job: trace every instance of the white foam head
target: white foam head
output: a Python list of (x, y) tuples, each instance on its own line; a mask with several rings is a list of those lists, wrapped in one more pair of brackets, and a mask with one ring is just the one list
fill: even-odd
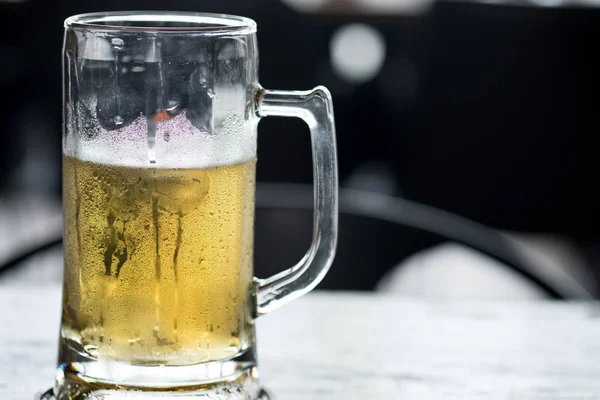
[(149, 138), (147, 117), (141, 115), (132, 123), (122, 128), (110, 131), (105, 130), (92, 121), (97, 133), (91, 138), (87, 138), (72, 127), (68, 129), (63, 148), (65, 154), (82, 160), (101, 164), (143, 168), (204, 168), (242, 163), (256, 157), (256, 128), (254, 120), (244, 120), (242, 116), (231, 113), (225, 116), (213, 132), (199, 129), (190, 123), (185, 110), (173, 118), (156, 122), (155, 139)]

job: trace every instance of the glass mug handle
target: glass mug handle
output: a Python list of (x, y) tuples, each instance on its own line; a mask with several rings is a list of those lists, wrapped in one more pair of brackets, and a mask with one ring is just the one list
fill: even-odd
[(323, 279), (330, 267), (334, 258), (337, 241), (338, 215), (338, 184), (335, 128), (332, 99), (327, 88), (321, 86), (309, 91), (275, 91), (260, 89), (256, 95), (258, 117), (274, 116), (297, 117), (305, 121), (310, 129), (312, 147), (314, 190), (314, 221), (312, 243), (304, 257), (294, 266), (282, 272), (265, 279), (255, 279), (257, 286), (257, 316), (264, 315), (285, 304), (300, 297), (310, 291)]

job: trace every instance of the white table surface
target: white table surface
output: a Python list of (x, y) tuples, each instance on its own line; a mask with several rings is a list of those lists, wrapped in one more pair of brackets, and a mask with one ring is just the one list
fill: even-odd
[[(600, 303), (526, 302), (441, 302), (362, 294), (315, 292), (263, 318), (258, 323), (259, 361), (263, 385), (279, 400), (319, 399), (328, 400), (383, 399), (600, 399)], [(19, 287), (0, 284), (0, 400), (31, 400), (34, 393), (51, 385), (56, 357), (60, 302), (60, 285)]]

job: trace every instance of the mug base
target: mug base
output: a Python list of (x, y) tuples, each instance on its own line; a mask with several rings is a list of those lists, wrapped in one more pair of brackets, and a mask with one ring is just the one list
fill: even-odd
[(185, 400), (189, 399), (234, 400), (271, 400), (267, 392), (260, 388), (258, 380), (250, 370), (231, 381), (184, 387), (157, 387), (153, 388), (127, 387), (85, 382), (75, 376), (65, 376), (65, 379), (57, 383), (54, 388), (49, 390), (40, 396), (38, 400), (130, 400)]
[[(126, 399), (130, 398), (135, 399), (153, 399), (159, 397), (162, 399), (168, 399), (169, 396), (164, 397), (165, 393), (157, 393), (152, 396), (144, 397), (143, 394), (137, 394), (137, 397), (123, 397), (122, 393), (119, 397), (108, 397), (104, 394), (96, 394), (93, 393), (89, 394), (80, 394), (79, 397), (71, 397), (74, 399), (84, 399), (88, 400), (105, 399), (114, 399), (112, 398)], [(34, 400), (59, 400), (54, 394), (54, 389), (49, 389), (42, 394), (34, 396)], [(265, 389), (260, 389), (258, 396), (254, 399), (259, 400), (275, 400)], [(197, 398), (205, 398), (211, 399), (207, 393), (194, 395), (193, 393), (189, 396), (185, 395), (182, 397), (178, 394), (176, 399), (184, 399), (188, 398), (192, 399)], [(228, 399), (237, 399), (242, 397), (228, 397)]]
[(184, 366), (157, 365), (152, 366), (134, 365), (124, 362), (108, 360), (93, 360), (76, 353), (70, 348), (62, 348), (63, 360), (73, 360), (62, 364), (57, 368), (55, 384), (52, 394), (48, 399), (57, 400), (148, 400), (152, 399), (171, 400), (201, 399), (228, 400), (255, 400), (264, 399), (259, 383), (254, 351), (252, 347), (228, 359)]

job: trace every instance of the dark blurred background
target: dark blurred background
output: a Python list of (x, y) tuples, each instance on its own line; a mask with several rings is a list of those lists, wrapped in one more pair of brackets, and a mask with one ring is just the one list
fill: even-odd
[[(523, 246), (560, 264), (559, 269), (597, 294), (595, 287), (600, 268), (595, 158), (596, 149), (591, 140), (598, 131), (597, 95), (600, 91), (600, 59), (595, 55), (600, 38), (600, 11), (591, 4), (568, 4), (548, 0), (526, 3), (389, 0), (172, 0), (168, 2), (128, 0), (81, 1), (69, 0), (0, 0), (0, 84), (0, 193), (11, 200), (0, 204), (3, 238), (8, 239), (18, 227), (32, 237), (27, 221), (11, 228), (14, 200), (26, 195), (46, 206), (60, 201), (61, 69), (62, 21), (69, 15), (83, 12), (138, 9), (186, 10), (238, 14), (253, 18), (259, 24), (260, 80), (264, 88), (307, 89), (321, 83), (330, 89), (335, 101), (341, 185), (437, 208), (471, 219), (518, 239)], [(415, 227), (393, 218), (371, 217), (351, 207), (342, 209), (339, 256), (321, 288), (372, 290), (381, 284), (382, 277), (414, 256), (454, 238)], [(300, 120), (272, 118), (260, 122), (258, 182), (312, 183), (309, 131)], [(297, 262), (310, 241), (310, 210), (260, 207), (257, 213), (256, 270), (263, 277)], [(438, 260), (448, 262), (450, 256), (444, 252)], [(560, 246), (563, 256), (553, 255)]]

